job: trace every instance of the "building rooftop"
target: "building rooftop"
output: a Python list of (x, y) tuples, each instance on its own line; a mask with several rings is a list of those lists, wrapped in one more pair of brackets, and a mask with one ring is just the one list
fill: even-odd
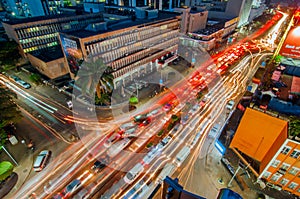
[(170, 19), (180, 15), (179, 13), (163, 11), (159, 11), (158, 13), (158, 17), (153, 19), (137, 19), (133, 20), (129, 18), (127, 19), (121, 19), (118, 21), (108, 21), (107, 24), (107, 30), (103, 30), (91, 31), (83, 29), (78, 31), (71, 31), (66, 34), (71, 35), (80, 38), (84, 38), (100, 34), (107, 32), (118, 30), (129, 27), (141, 25), (153, 22)]
[(56, 46), (42, 50), (29, 52), (31, 53), (30, 54), (45, 62), (48, 62), (53, 61), (60, 58), (63, 58), (64, 56), (62, 51), (60, 45), (58, 45)]
[(213, 26), (211, 27), (207, 27), (204, 29), (199, 30), (192, 33), (203, 35), (210, 35), (222, 29), (224, 27), (218, 26)]
[[(35, 22), (40, 21), (48, 20), (53, 19), (58, 19), (66, 17), (68, 17), (81, 16), (74, 13), (70, 13), (68, 14), (64, 14), (50, 15), (42, 16), (27, 18), (18, 19), (14, 19), (7, 21), (3, 21), (3, 23), (4, 23), (12, 25), (27, 23)], [(83, 15), (92, 15), (89, 13), (85, 13), (87, 14), (80, 14)]]
[(242, 118), (237, 130), (231, 143), (229, 148), (235, 148), (250, 157), (262, 163), (262, 161), (278, 139), (287, 139), (287, 127), (288, 125), (286, 121), (279, 119), (258, 111), (248, 108), (247, 108)]

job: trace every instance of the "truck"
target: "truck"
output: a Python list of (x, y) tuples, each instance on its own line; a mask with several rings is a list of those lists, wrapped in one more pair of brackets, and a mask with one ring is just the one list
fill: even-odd
[(175, 163), (177, 164), (178, 168), (187, 157), (190, 153), (190, 147), (188, 146), (184, 146), (179, 152), (176, 156)]

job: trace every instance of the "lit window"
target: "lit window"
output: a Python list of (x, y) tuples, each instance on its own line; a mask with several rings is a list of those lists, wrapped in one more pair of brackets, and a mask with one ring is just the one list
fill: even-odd
[(270, 177), (271, 173), (271, 172), (266, 171), (265, 173), (264, 171), (263, 177), (266, 179)]
[(290, 166), (289, 164), (283, 163), (280, 168), (281, 169), (287, 171)]
[(297, 183), (291, 182), (288, 187), (288, 188), (293, 189), (294, 189), (299, 185)]
[(279, 160), (275, 160), (273, 161), (271, 166), (277, 168), (280, 162)]
[(299, 157), (300, 153), (300, 151), (295, 149), (290, 155), (290, 157), (292, 157), (296, 159)]
[(295, 175), (300, 171), (300, 169), (296, 167), (292, 167), (289, 171), (290, 174)]
[(291, 149), (291, 147), (286, 146), (282, 149), (281, 153), (285, 155), (287, 155)]
[(283, 178), (280, 182), (279, 184), (283, 186), (284, 186), (290, 181), (285, 178)]
[(276, 174), (273, 174), (272, 178), (271, 176), (271, 181), (275, 181), (274, 182), (278, 181), (278, 179), (282, 177), (282, 174), (274, 173)]

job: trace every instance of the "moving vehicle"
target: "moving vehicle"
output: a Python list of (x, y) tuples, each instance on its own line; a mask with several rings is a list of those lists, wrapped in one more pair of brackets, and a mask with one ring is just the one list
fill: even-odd
[(154, 147), (145, 155), (147, 156), (144, 156), (143, 160), (143, 164), (149, 164), (154, 158), (158, 156), (161, 152), (159, 147)]
[(216, 137), (218, 134), (220, 130), (220, 124), (215, 124), (210, 131), (208, 135), (209, 137), (216, 138)]
[(107, 157), (102, 158), (99, 160), (95, 161), (92, 167), (91, 166), (91, 170), (92, 170), (96, 173), (97, 173), (107, 166), (107, 165), (109, 162), (109, 156), (105, 156)]
[(228, 110), (232, 110), (234, 106), (235, 103), (234, 100), (231, 100), (227, 103), (226, 108)]
[(167, 163), (159, 174), (157, 178), (158, 183), (161, 184), (166, 177), (167, 176), (171, 174), (174, 170), (175, 169), (175, 165), (170, 163)]
[(40, 171), (45, 167), (49, 160), (51, 155), (51, 151), (47, 150), (44, 150), (39, 153), (39, 154), (36, 158), (34, 163), (33, 166), (34, 171)]
[(107, 151), (108, 156), (111, 158), (113, 158), (115, 156), (121, 151), (129, 144), (131, 140), (127, 138), (124, 138), (124, 139), (113, 144)]
[(124, 179), (125, 183), (130, 184), (136, 179), (141, 172), (143, 172), (144, 168), (144, 166), (140, 163), (138, 163), (128, 172), (127, 173), (123, 179)]
[(104, 145), (104, 146), (108, 148), (109, 147), (115, 142), (120, 139), (121, 139), (122, 132), (121, 134), (120, 130), (119, 132), (115, 132), (105, 140)]
[(172, 104), (170, 103), (166, 103), (168, 104), (165, 104), (163, 108), (165, 112), (166, 111), (170, 111), (172, 107)]
[(180, 166), (182, 163), (187, 157), (190, 153), (190, 148), (188, 146), (184, 146), (179, 152), (176, 156), (175, 163), (178, 165), (176, 166)]
[(79, 191), (84, 184), (94, 175), (87, 170), (80, 175), (80, 176), (69, 183), (62, 191), (59, 195), (62, 195), (64, 199), (70, 198)]
[(67, 198), (71, 196), (74, 192), (78, 190), (81, 184), (81, 181), (78, 179), (76, 179), (74, 180), (68, 184), (62, 192), (61, 194), (63, 195), (63, 198)]
[(144, 127), (148, 125), (149, 123), (150, 125), (151, 119), (149, 116), (148, 118), (144, 120), (144, 121), (139, 124), (139, 127)]

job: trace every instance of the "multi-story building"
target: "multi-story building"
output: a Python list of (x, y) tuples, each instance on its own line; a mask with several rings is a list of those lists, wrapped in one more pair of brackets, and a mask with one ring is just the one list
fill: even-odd
[(180, 14), (168, 12), (158, 12), (156, 19), (143, 19), (132, 21), (131, 19), (121, 20), (119, 22), (107, 23), (103, 23), (101, 27), (94, 31), (83, 30), (60, 34), (60, 37), (65, 57), (69, 65), (71, 75), (74, 76), (79, 68), (80, 63), (90, 57), (102, 57), (105, 63), (113, 69), (109, 72), (115, 77), (113, 81), (115, 88), (121, 85), (126, 85), (126, 83), (131, 81), (135, 78), (155, 70), (159, 65), (158, 61), (163, 57), (169, 60), (175, 59), (179, 39), (178, 36), (180, 24)]
[(196, 31), (192, 32), (188, 32), (188, 36), (195, 40), (197, 42), (204, 48), (209, 51), (218, 45), (218, 44), (223, 42), (228, 39), (229, 36), (234, 32), (237, 25), (238, 19), (239, 18), (235, 18), (221, 21), (209, 19), (206, 28)]
[(249, 23), (250, 22), (255, 18), (261, 15), (266, 8), (264, 0), (233, 0), (223, 1), (219, 0), (211, 1), (197, 0), (199, 1), (190, 1), (192, 5), (200, 9), (205, 9), (209, 11), (208, 16), (208, 18), (233, 18), (238, 17), (239, 21), (237, 27), (239, 27)]
[(14, 17), (32, 17), (48, 15), (54, 14), (58, 14), (60, 13), (59, 9), (62, 5), (62, 1), (58, 0), (25, 0), (21, 1), (17, 0), (5, 0), (4, 3), (4, 7), (6, 11)]
[(103, 21), (103, 15), (100, 13), (96, 14), (76, 15), (61, 15), (38, 17), (8, 21), (2, 22), (4, 28), (9, 38), (15, 40), (19, 44), (22, 54), (24, 55), (29, 52), (43, 49), (54, 46), (59, 45), (58, 32), (63, 31), (67, 32), (77, 30), (84, 28), (90, 24), (95, 24)]
[(206, 10), (201, 10), (195, 11), (197, 10), (191, 10), (191, 8), (189, 7), (181, 7), (179, 8), (175, 8), (174, 11), (182, 13), (181, 26), (181, 32), (186, 34), (188, 32), (192, 32), (200, 30), (205, 28), (206, 26), (208, 15), (208, 11)]
[(300, 197), (300, 177), (299, 179), (300, 171), (300, 142), (288, 138), (288, 122), (256, 110), (247, 108), (243, 116), (236, 132), (229, 147), (240, 157), (243, 162), (256, 176), (259, 183), (264, 182), (268, 185), (280, 190), (283, 189)]
[(300, 171), (300, 142), (289, 139), (286, 139), (280, 147), (269, 163), (260, 174), (259, 179), (264, 179), (270, 184), (271, 184), (276, 188), (280, 190), (282, 189), (294, 194), (300, 197), (300, 177), (299, 179)]

